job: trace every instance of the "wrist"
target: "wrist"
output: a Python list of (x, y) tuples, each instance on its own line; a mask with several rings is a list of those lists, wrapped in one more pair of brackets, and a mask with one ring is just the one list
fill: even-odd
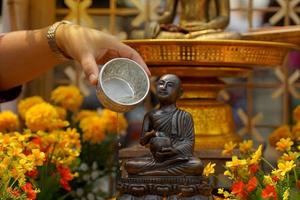
[(47, 38), (49, 46), (55, 56), (59, 59), (65, 61), (70, 60), (72, 59), (70, 55), (67, 52), (64, 44), (65, 44), (66, 41), (64, 37), (65, 37), (65, 32), (67, 27), (72, 25), (67, 21), (59, 21), (61, 22), (57, 22), (50, 26), (47, 31)]
[(68, 24), (62, 24), (57, 28), (56, 33), (56, 42), (57, 46), (60, 50), (66, 54), (66, 50), (64, 44), (63, 40), (64, 41), (65, 41), (64, 36), (63, 32), (64, 33), (66, 31)]

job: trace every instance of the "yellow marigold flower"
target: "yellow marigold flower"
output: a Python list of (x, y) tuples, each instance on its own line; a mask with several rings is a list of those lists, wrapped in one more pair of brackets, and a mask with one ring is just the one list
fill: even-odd
[[(43, 136), (42, 137), (42, 145), (45, 146), (49, 146), (48, 150), (47, 148), (46, 157), (52, 156), (51, 157), (50, 159), (52, 163), (66, 166), (71, 165), (74, 161), (79, 156), (81, 148), (80, 139), (80, 134), (74, 129), (69, 128), (66, 130), (59, 130), (61, 129), (54, 130)], [(41, 132), (36, 133), (40, 135), (44, 134)]]
[(210, 161), (205, 167), (203, 171), (203, 175), (207, 177), (210, 176), (210, 175), (215, 173), (215, 168), (214, 168), (216, 164), (214, 162), (213, 165)]
[(87, 117), (92, 116), (96, 116), (99, 114), (95, 111), (89, 110), (81, 110), (77, 113), (76, 114), (74, 119), (77, 123), (78, 122)]
[(83, 140), (85, 141), (89, 141), (93, 143), (97, 143), (103, 141), (105, 137), (105, 123), (103, 119), (99, 116), (91, 116), (85, 118), (80, 122), (79, 126), (82, 130), (83, 134)]
[(0, 165), (0, 173), (5, 172), (6, 171), (8, 167), (11, 162), (11, 158), (7, 157), (5, 157), (1, 160)]
[(28, 156), (28, 157), (32, 159), (36, 166), (42, 166), (45, 160), (45, 153), (40, 151), (39, 149), (32, 149), (32, 154)]
[(33, 131), (41, 131), (52, 130), (65, 127), (69, 125), (67, 121), (64, 121), (60, 119), (58, 114), (53, 106), (47, 103), (42, 103), (36, 105), (32, 107), (26, 112), (25, 119), (25, 123), (27, 127)]
[(275, 147), (277, 142), (282, 138), (287, 138), (292, 137), (292, 132), (291, 134), (290, 127), (288, 125), (284, 125), (282, 126), (281, 126), (272, 132), (269, 137), (269, 142), (271, 146)]
[(300, 105), (298, 105), (293, 111), (293, 116), (294, 120), (298, 122), (299, 120), (300, 122)]
[[(22, 165), (22, 169), (26, 172), (26, 171), (30, 171), (34, 169), (34, 166), (30, 159), (29, 159), (26, 157), (20, 159), (18, 165), (19, 163), (21, 167)], [(16, 173), (19, 174), (24, 173), (21, 171), (20, 173), (21, 168), (19, 171), (17, 169)], [(20, 175), (15, 175), (18, 176)]]
[(285, 190), (285, 191), (283, 195), (283, 200), (289, 200), (289, 189)]
[(294, 161), (293, 160), (291, 161), (279, 162), (278, 164), (278, 168), (277, 170), (273, 170), (272, 173), (273, 174), (277, 176), (281, 179), (284, 177), (285, 177), (286, 173), (287, 173), (293, 169), (296, 165)]
[(2, 111), (4, 112), (0, 112), (0, 131), (3, 132), (7, 132), (16, 130), (19, 126), (19, 121), (17, 115), (10, 111)]
[(237, 156), (233, 156), (232, 159), (232, 161), (230, 161), (226, 162), (226, 167), (231, 169), (247, 165), (247, 161), (244, 159), (238, 159), (238, 158)]
[(222, 151), (222, 155), (232, 155), (233, 151), (233, 150), (237, 145), (237, 144), (232, 142), (231, 140), (230, 142), (225, 144), (224, 146), (224, 150)]
[(29, 97), (24, 99), (19, 102), (18, 107), (18, 111), (22, 119), (25, 119), (25, 115), (28, 110), (33, 106), (37, 104), (44, 103), (45, 101), (41, 98), (43, 97), (37, 96), (32, 96), (34, 97)]
[(243, 153), (249, 153), (251, 150), (253, 146), (253, 141), (251, 140), (245, 140), (241, 143), (239, 143), (239, 150)]
[(83, 101), (83, 97), (80, 92), (80, 90), (76, 87), (71, 85), (69, 86), (60, 86), (55, 89), (51, 94), (51, 100), (55, 102), (55, 104), (56, 104), (63, 107), (64, 108), (73, 112), (77, 111), (81, 105)]
[(226, 199), (230, 199), (231, 195), (228, 191), (224, 191), (224, 189), (222, 188), (218, 188), (218, 194), (222, 194)]
[(262, 145), (259, 145), (258, 149), (252, 154), (249, 162), (250, 166), (252, 164), (258, 164), (260, 162), (262, 154)]
[(7, 152), (7, 156), (8, 155), (12, 157), (20, 157), (21, 153), (22, 155), (23, 149), (15, 147), (16, 148), (9, 148)]
[(264, 184), (267, 185), (275, 185), (276, 184), (270, 175), (265, 175), (263, 181)]
[(58, 106), (54, 106), (55, 109), (58, 115), (61, 120), (65, 120), (66, 118), (67, 113), (66, 109)]
[(105, 118), (106, 127), (106, 131), (109, 133), (115, 133), (119, 132), (120, 133), (126, 131), (128, 125), (126, 120), (123, 114), (114, 112), (108, 109), (104, 109), (101, 114), (101, 116), (104, 120)]
[(288, 151), (292, 148), (290, 147), (295, 143), (289, 138), (283, 138), (281, 139), (280, 140), (280, 141), (276, 143), (276, 149), (280, 151)]
[(279, 160), (285, 161), (289, 161), (294, 160), (295, 161), (300, 155), (300, 153), (296, 152), (287, 152), (289, 153), (284, 153)]

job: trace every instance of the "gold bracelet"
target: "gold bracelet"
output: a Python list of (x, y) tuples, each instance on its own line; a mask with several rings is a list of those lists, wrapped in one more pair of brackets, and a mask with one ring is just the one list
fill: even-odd
[(50, 26), (48, 30), (46, 35), (48, 43), (49, 46), (51, 50), (58, 59), (62, 61), (68, 61), (73, 59), (69, 56), (58, 47), (56, 40), (56, 32), (59, 26), (63, 24), (72, 24), (71, 22), (64, 20), (62, 21), (57, 22)]

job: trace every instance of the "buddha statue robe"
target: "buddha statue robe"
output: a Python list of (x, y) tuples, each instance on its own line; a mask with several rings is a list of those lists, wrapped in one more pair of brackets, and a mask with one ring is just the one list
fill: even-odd
[[(158, 158), (154, 151), (151, 158), (141, 158), (130, 160), (125, 163), (125, 168), (129, 175), (162, 176), (191, 175), (202, 175), (203, 167), (200, 159), (193, 157), (194, 143), (194, 126), (192, 116), (188, 113), (175, 107), (171, 110), (167, 112), (158, 110), (154, 110), (146, 114), (144, 119), (142, 137), (143, 137), (146, 132), (153, 130), (164, 135), (166, 137), (170, 139), (171, 147), (175, 150), (176, 154), (172, 157)], [(152, 140), (159, 139), (156, 137), (152, 138), (149, 143), (153, 142)]]

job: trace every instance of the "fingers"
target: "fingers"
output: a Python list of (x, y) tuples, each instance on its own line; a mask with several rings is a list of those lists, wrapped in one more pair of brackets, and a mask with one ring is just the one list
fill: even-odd
[(135, 61), (139, 64), (141, 65), (141, 66), (146, 72), (150, 77), (151, 75), (151, 74), (146, 64), (142, 58), (135, 50), (128, 46), (122, 43), (119, 43), (119, 47), (117, 47), (118, 51), (120, 57), (123, 57), (128, 58)]
[(84, 56), (83, 56), (81, 61), (81, 65), (83, 69), (85, 74), (89, 81), (92, 85), (96, 85), (97, 83), (98, 76), (99, 72), (98, 65), (97, 66), (94, 56), (92, 54), (88, 54)]

